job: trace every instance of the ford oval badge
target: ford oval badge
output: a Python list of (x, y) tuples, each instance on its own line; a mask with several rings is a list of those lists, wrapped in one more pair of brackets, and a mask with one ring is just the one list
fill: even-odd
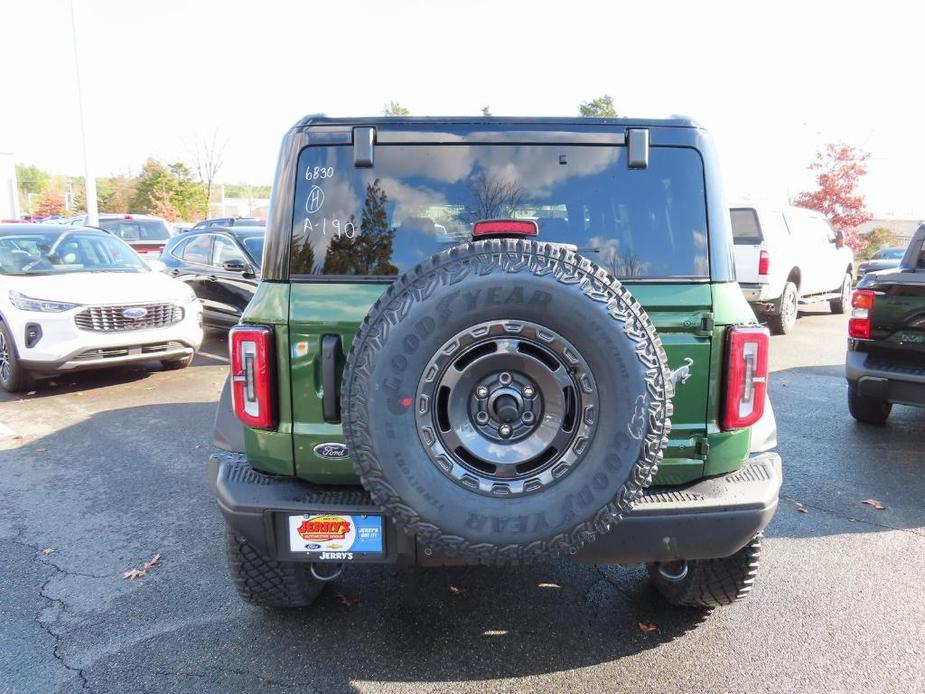
[(342, 443), (333, 442), (329, 443), (323, 443), (316, 445), (313, 449), (314, 453), (319, 457), (326, 460), (339, 460), (346, 459), (349, 454), (347, 446)]
[(130, 307), (125, 309), (121, 312), (123, 317), (130, 320), (138, 320), (145, 317), (148, 313), (148, 309), (141, 307)]

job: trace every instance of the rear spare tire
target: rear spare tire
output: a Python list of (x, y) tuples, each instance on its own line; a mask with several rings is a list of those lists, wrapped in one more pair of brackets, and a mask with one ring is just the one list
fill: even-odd
[(487, 563), (525, 562), (574, 552), (618, 523), (653, 477), (670, 429), (672, 385), (664, 351), (655, 329), (642, 307), (617, 279), (564, 245), (496, 239), (465, 244), (437, 255), (397, 279), (372, 308), (355, 336), (345, 368), (341, 403), (344, 432), (356, 470), (372, 496), (405, 532), (416, 536), (427, 550)]

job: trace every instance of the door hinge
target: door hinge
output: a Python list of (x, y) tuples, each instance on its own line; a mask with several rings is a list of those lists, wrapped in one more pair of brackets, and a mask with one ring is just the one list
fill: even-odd
[(710, 446), (708, 438), (704, 436), (695, 437), (695, 454), (700, 458), (706, 460), (709, 455)]
[(712, 336), (715, 326), (714, 315), (710, 312), (701, 314), (701, 320), (698, 334), (702, 336)]

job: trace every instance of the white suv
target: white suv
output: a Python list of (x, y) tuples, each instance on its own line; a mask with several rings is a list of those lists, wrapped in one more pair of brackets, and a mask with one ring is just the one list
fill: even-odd
[(31, 386), (32, 377), (60, 372), (119, 365), (136, 361), (159, 360), (166, 369), (187, 367), (202, 341), (201, 305), (188, 285), (150, 269), (126, 243), (109, 233), (97, 229), (50, 225), (17, 224), (0, 226), (0, 387), (13, 393)]
[(765, 318), (773, 332), (780, 334), (789, 333), (794, 327), (800, 306), (818, 302), (828, 302), (833, 313), (845, 313), (849, 307), (854, 265), (853, 253), (845, 244), (843, 234), (834, 230), (825, 216), (818, 212), (796, 207), (778, 207), (758, 205), (739, 205), (731, 208), (736, 274), (745, 297), (759, 315)]

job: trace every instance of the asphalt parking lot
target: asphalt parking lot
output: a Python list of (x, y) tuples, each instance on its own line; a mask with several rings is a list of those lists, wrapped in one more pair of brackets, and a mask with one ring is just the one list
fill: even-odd
[[(357, 692), (510, 691), (922, 691), (925, 687), (925, 411), (897, 406), (885, 429), (858, 426), (848, 415), (843, 370), (846, 319), (824, 311), (803, 316), (794, 335), (773, 338), (771, 387), (785, 469), (782, 503), (767, 533), (758, 583), (748, 600), (711, 613), (671, 610), (657, 599), (642, 570), (553, 564), (523, 568), (399, 570), (372, 567), (347, 570), (308, 611), (270, 614), (240, 603), (225, 572), (221, 520), (204, 477), (214, 405), (225, 375), (224, 342), (213, 336), (190, 369), (168, 372), (133, 370), (75, 375), (21, 397), (0, 397), (0, 692), (264, 691)], [(160, 554), (162, 559), (141, 578), (126, 581), (121, 575)], [(884, 511), (860, 502), (876, 498)], [(644, 634), (640, 621), (657, 628)]]

